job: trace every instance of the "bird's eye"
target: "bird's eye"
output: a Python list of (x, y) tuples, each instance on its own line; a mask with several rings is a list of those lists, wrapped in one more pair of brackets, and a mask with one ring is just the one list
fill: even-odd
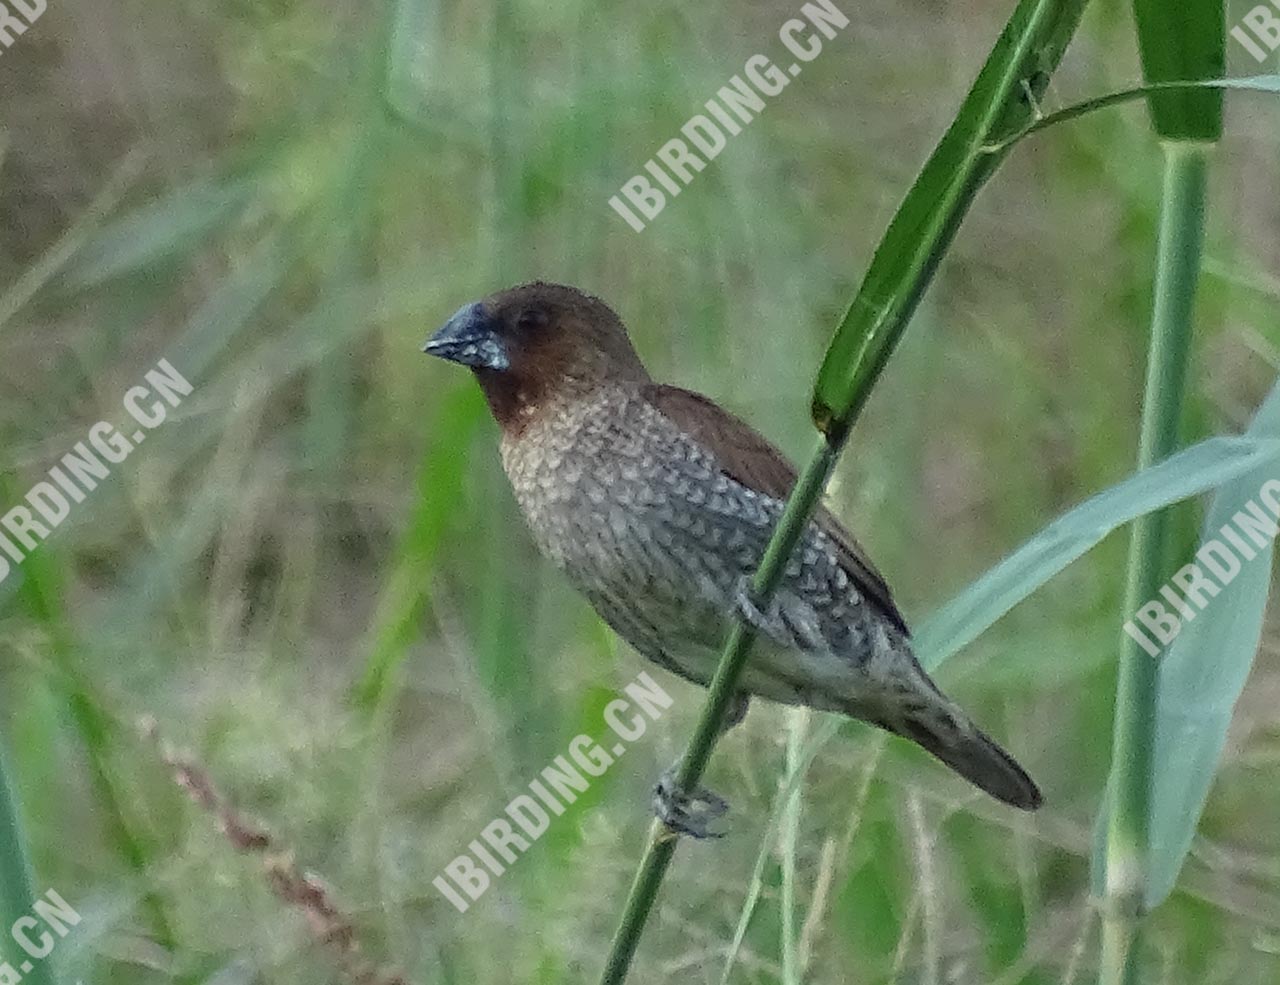
[(529, 308), (522, 311), (517, 318), (517, 327), (522, 331), (533, 331), (545, 327), (548, 321), (546, 313), (540, 308)]

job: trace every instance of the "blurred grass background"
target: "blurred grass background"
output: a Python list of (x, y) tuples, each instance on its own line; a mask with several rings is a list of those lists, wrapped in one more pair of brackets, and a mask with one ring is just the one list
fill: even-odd
[[(599, 732), (602, 705), (643, 666), (535, 554), (498, 466), (494, 427), (469, 376), (416, 353), (422, 338), (463, 302), (534, 276), (580, 284), (620, 310), (655, 376), (709, 392), (797, 456), (806, 447), (808, 391), (825, 343), (893, 209), (948, 120), (1007, 13), (1006, 4), (840, 3), (853, 23), (640, 235), (605, 203), (754, 52), (782, 57), (775, 32), (799, 5), (715, 2), (694, 8), (558, 0), (434, 5), (418, 0), (51, 4), (0, 62), (0, 424), (10, 505), (164, 356), (197, 390), (0, 590), (0, 709), (39, 876), (87, 916), (58, 954), (95, 983), (337, 981), (332, 964), (260, 875), (181, 794), (131, 724), (142, 713), (203, 760), (226, 793), (322, 875), (360, 925), (368, 955), (419, 982), (593, 981), (647, 827), (649, 784), (683, 747), (703, 693), (662, 676), (678, 706), (465, 915), (432, 889), (430, 881), (578, 731)], [(917, 621), (1055, 515), (1131, 471), (1146, 344), (1160, 155), (1140, 103), (1056, 129), (1020, 147), (981, 197), (852, 440), (833, 497)], [(989, 804), (911, 750), (851, 724), (821, 755), (803, 795), (796, 893), (811, 934), (806, 982), (1061, 982), (1092, 978), (1089, 830), (1106, 774), (1125, 540), (1115, 535), (947, 666), (942, 682), (1017, 753), (1046, 791), (1049, 806), (1030, 819)], [(1153, 919), (1143, 960), (1160, 982), (1273, 982), (1280, 976), (1280, 660), (1268, 631), (1180, 891)], [(1276, 105), (1238, 96), (1213, 173), (1206, 281), (1189, 398), (1188, 439), (1241, 429), (1280, 367), (1280, 207)], [(633, 982), (718, 981), (785, 756), (783, 711), (760, 704), (712, 764), (710, 784), (734, 802), (731, 838), (683, 851), (643, 945)], [(1095, 5), (1045, 100), (1049, 110), (1140, 78), (1128, 8)], [(772, 861), (733, 981), (778, 981), (781, 869)], [(1234, 75), (1259, 68), (1230, 41)]]

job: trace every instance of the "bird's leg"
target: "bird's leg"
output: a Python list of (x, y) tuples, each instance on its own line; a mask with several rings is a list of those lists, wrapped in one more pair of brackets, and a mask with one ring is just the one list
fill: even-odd
[(653, 793), (653, 811), (658, 818), (670, 831), (697, 839), (720, 838), (724, 832), (710, 830), (709, 825), (728, 811), (728, 802), (704, 787), (687, 794), (677, 790), (677, 775), (680, 765), (678, 761), (663, 772), (658, 780)]
[[(679, 789), (677, 780), (681, 762), (677, 761), (662, 773), (654, 789), (652, 804), (655, 815), (670, 831), (698, 839), (723, 837), (724, 832), (711, 831), (708, 825), (728, 812), (729, 803), (711, 790), (701, 787), (687, 793)], [(749, 705), (749, 696), (740, 692), (735, 693), (722, 721), (719, 735), (723, 734), (743, 720)]]

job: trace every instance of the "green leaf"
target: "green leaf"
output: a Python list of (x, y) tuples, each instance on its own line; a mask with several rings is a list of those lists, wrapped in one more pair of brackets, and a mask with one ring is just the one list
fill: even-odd
[[(1147, 907), (1159, 905), (1172, 890), (1188, 852), (1224, 747), (1234, 707), (1242, 692), (1259, 645), (1272, 574), (1273, 548), (1270, 544), (1249, 561), (1242, 560), (1241, 571), (1191, 620), (1183, 620), (1181, 632), (1159, 659), (1153, 789), (1150, 823), (1150, 865), (1146, 895)], [(1258, 494), (1263, 484), (1280, 476), (1280, 469), (1273, 461), (1245, 473), (1217, 490), (1206, 517), (1201, 542), (1206, 543)], [(1245, 434), (1259, 441), (1280, 440), (1280, 386), (1277, 382)]]
[(989, 148), (995, 136), (1018, 130), (1039, 113), (1037, 105), (1079, 22), (1086, 0), (1021, 0), (952, 123), (898, 209), (855, 298), (844, 315), (821, 366), (814, 395), (813, 414), (819, 430), (835, 436), (848, 429), (899, 340), (972, 201), (1003, 158)]
[(1113, 92), (1081, 102), (1043, 116), (1020, 130), (998, 138), (988, 149), (994, 153), (1007, 150), (1027, 136), (1106, 108), (1130, 102), (1162, 92), (1183, 92), (1205, 90), (1233, 90), (1280, 94), (1280, 75), (1261, 75), (1248, 77), (1208, 79), (1204, 81), (1151, 84)]
[(1227, 89), (1239, 89), (1275, 93), (1280, 95), (1280, 74), (1215, 80), (1206, 84), (1210, 86), (1216, 86)]
[(1058, 518), (961, 592), (926, 621), (916, 635), (917, 651), (924, 666), (932, 669), (972, 641), (1014, 607), (1117, 528), (1136, 518), (1266, 467), (1274, 468), (1280, 457), (1280, 433), (1213, 438), (1186, 449), (1095, 496)]
[[(1225, 20), (1222, 0), (1133, 0), (1144, 76), (1151, 83), (1185, 82), (1219, 78), (1225, 73)], [(1222, 94), (1214, 89), (1189, 89), (1157, 92), (1149, 97), (1148, 103), (1156, 130), (1162, 139), (1177, 141), (1217, 141), (1222, 132)]]

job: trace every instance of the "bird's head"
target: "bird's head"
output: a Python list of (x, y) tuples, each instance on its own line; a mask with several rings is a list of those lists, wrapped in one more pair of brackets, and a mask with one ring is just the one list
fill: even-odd
[(528, 419), (550, 404), (591, 394), (600, 386), (622, 381), (649, 379), (620, 319), (605, 303), (572, 287), (538, 282), (515, 287), (463, 306), (425, 344), (422, 351), (472, 368), (497, 419), (504, 428), (518, 430)]

